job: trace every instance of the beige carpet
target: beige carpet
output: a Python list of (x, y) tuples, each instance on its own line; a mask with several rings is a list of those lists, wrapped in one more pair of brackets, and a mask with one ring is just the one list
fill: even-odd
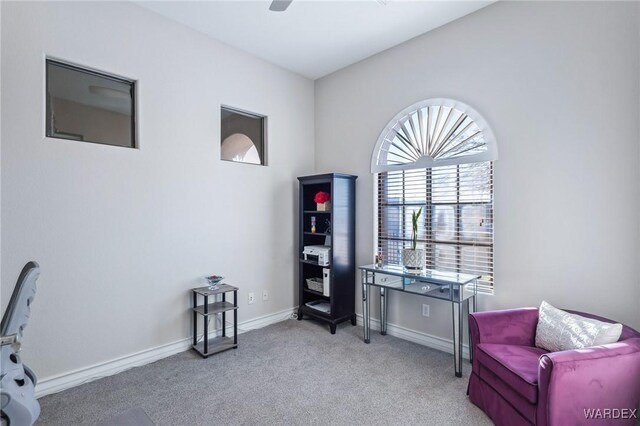
[(463, 379), (454, 377), (452, 356), (414, 343), (372, 332), (371, 345), (363, 344), (362, 328), (344, 324), (338, 327), (337, 335), (331, 335), (325, 325), (306, 319), (302, 321), (290, 320), (239, 335), (239, 349), (224, 352), (204, 359), (189, 351), (137, 368), (40, 399), (42, 410), (39, 425), (91, 425), (135, 408), (143, 409), (156, 425), (280, 425), (490, 425), (490, 420), (466, 398), (466, 388), (471, 364), (465, 363)]

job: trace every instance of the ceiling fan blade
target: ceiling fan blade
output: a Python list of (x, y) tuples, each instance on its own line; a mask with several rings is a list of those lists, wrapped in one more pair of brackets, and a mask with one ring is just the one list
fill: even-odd
[(292, 1), (293, 0), (273, 0), (269, 8), (269, 10), (279, 12), (284, 11), (288, 8)]

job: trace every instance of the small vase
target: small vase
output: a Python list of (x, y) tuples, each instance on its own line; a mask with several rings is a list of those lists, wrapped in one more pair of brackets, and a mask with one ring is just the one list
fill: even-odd
[(425, 249), (403, 249), (403, 265), (406, 269), (415, 271), (419, 271), (424, 269), (426, 265), (425, 253)]
[(317, 205), (317, 211), (319, 211), (326, 212), (330, 210), (331, 206), (330, 201), (328, 201), (324, 203), (316, 203)]

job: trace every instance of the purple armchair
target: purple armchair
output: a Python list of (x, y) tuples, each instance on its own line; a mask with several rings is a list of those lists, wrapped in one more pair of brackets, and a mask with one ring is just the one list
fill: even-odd
[[(473, 364), (467, 392), (471, 401), (480, 408), (498, 425), (571, 425), (588, 424), (592, 421), (598, 424), (634, 424), (640, 417), (640, 333), (625, 325), (618, 343), (582, 349), (550, 353), (534, 345), (538, 314), (538, 308), (519, 309), (473, 313), (468, 317), (473, 349)], [(613, 321), (596, 316), (579, 312), (569, 312), (607, 322)]]

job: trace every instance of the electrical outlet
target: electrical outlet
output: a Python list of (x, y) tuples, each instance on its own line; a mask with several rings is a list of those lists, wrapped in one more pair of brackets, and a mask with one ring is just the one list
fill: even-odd
[(262, 295), (262, 300), (264, 301), (268, 301), (269, 299), (268, 291), (267, 290), (263, 290)]
[(423, 304), (422, 307), (422, 315), (425, 317), (429, 317), (430, 315), (430, 305), (426, 304)]
[(255, 303), (255, 293), (251, 292), (249, 293), (248, 294), (248, 304), (252, 304)]

